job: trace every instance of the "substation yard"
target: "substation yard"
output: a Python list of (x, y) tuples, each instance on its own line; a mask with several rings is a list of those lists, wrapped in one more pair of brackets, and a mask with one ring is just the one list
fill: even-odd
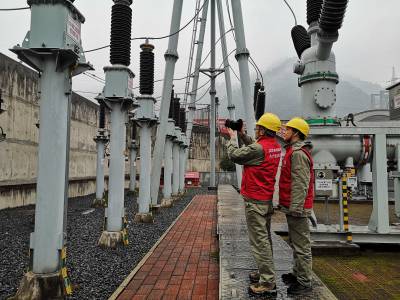
[[(146, 254), (171, 224), (175, 220), (196, 194), (208, 194), (207, 189), (200, 188), (188, 189), (184, 199), (174, 203), (172, 208), (163, 209), (156, 215), (154, 224), (133, 223), (133, 219), (137, 209), (136, 198), (127, 196), (125, 198), (126, 213), (128, 220), (128, 232), (129, 246), (121, 246), (116, 249), (106, 249), (96, 246), (103, 228), (104, 208), (90, 208), (94, 196), (79, 197), (69, 201), (67, 223), (67, 265), (73, 288), (73, 295), (68, 299), (108, 299), (112, 294)], [(21, 279), (28, 266), (29, 235), (34, 230), (34, 206), (0, 210), (0, 299), (6, 299), (15, 294)]]
[[(395, 246), (389, 245), (363, 245), (357, 255), (346, 256), (340, 255), (324, 255), (318, 256), (314, 255), (313, 260), (313, 270), (334, 294), (339, 300), (356, 300), (363, 299), (367, 300), (384, 299), (400, 299), (400, 245)], [(349, 202), (349, 215), (350, 225), (367, 225), (372, 211), (372, 203), (361, 202), (363, 203)], [(319, 223), (324, 223), (326, 220), (326, 210), (325, 203), (321, 202), (314, 203), (314, 209)], [(339, 209), (337, 203), (329, 203), (328, 208), (329, 221), (333, 224), (339, 222)], [(394, 205), (389, 205), (390, 217), (390, 223), (398, 223), (400, 220), (395, 216), (394, 209)], [(285, 216), (278, 211), (274, 216), (273, 222), (281, 223), (285, 221)]]

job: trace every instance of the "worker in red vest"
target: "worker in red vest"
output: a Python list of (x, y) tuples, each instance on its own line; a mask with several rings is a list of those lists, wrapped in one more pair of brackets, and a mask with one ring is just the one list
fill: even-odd
[(272, 200), (274, 192), (275, 179), (281, 156), (281, 147), (276, 138), (276, 134), (279, 130), (281, 126), (281, 121), (277, 116), (271, 113), (265, 113), (256, 124), (255, 133), (256, 141), (244, 134), (243, 128), (238, 134), (245, 146), (238, 148), (234, 131), (228, 128), (228, 132), (230, 136), (230, 140), (227, 144), (228, 156), (233, 162), (244, 166), (240, 191), (245, 201), (245, 213), (250, 243), (253, 255), (258, 266), (258, 272), (253, 272), (249, 274), (250, 280), (252, 283), (249, 288), (250, 294), (263, 295), (276, 295), (276, 285), (272, 251), (272, 246), (270, 230), (273, 211)]
[(281, 275), (283, 282), (290, 285), (287, 290), (288, 294), (297, 295), (308, 294), (312, 289), (312, 259), (310, 233), (308, 219), (311, 215), (312, 211), (314, 195), (314, 180), (313, 161), (310, 152), (310, 145), (304, 142), (309, 133), (309, 126), (306, 121), (300, 118), (293, 118), (285, 125), (284, 139), (286, 143), (286, 153), (282, 162), (281, 172), (279, 184), (279, 207), (286, 215), (288, 226), (289, 242), (293, 250), (293, 272)]

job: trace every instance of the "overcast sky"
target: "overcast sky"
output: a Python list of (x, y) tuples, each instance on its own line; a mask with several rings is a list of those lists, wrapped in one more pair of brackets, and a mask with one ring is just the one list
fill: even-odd
[[(399, 37), (400, 19), (400, 0), (350, 0), (343, 27), (340, 31), (339, 41), (334, 45), (337, 61), (337, 70), (339, 74), (344, 73), (360, 79), (377, 83), (385, 86), (390, 79), (393, 65), (400, 70), (400, 41)], [(283, 60), (296, 56), (289, 32), (295, 24), (292, 15), (282, 0), (242, 0), (242, 4), (247, 45), (253, 58), (262, 70), (267, 70)], [(170, 22), (173, 0), (134, 0), (132, 5), (133, 13), (132, 37), (145, 36), (161, 36), (169, 33)], [(109, 44), (111, 7), (113, 3), (111, 0), (76, 0), (75, 5), (87, 19), (82, 28), (83, 48), (87, 50)], [(8, 49), (22, 41), (30, 25), (30, 10), (8, 12), (0, 12), (0, 52), (12, 57), (17, 58)], [(192, 27), (190, 25), (180, 36), (178, 52), (180, 57), (176, 66), (175, 78), (186, 76)], [(109, 64), (109, 48), (87, 54), (87, 59), (96, 67), (94, 73), (98, 76), (104, 78), (103, 67)], [(81, 75), (74, 79), (73, 90), (97, 93), (102, 89), (103, 84)], [(162, 78), (164, 73), (164, 54), (167, 48), (167, 40), (154, 41), (156, 57), (156, 79)], [(288, 0), (296, 14), (299, 24), (306, 26), (306, 0)], [(196, 0), (184, 0), (181, 25), (185, 23), (193, 17)], [(132, 47), (131, 69), (138, 75), (138, 58), (140, 41), (133, 41)], [(26, 6), (26, 0), (0, 0), (0, 8), (21, 7)], [(209, 24), (208, 24), (204, 54), (209, 52)], [(232, 35), (228, 34), (228, 52), (234, 48)], [(177, 92), (182, 92), (184, 88), (184, 81), (176, 82)], [(162, 85), (157, 82), (155, 96), (160, 95)], [(217, 66), (221, 63), (220, 49), (217, 48)], [(225, 23), (226, 29), (230, 28), (227, 14), (225, 9)], [(238, 74), (236, 62), (232, 54), (231, 63)], [(200, 83), (208, 79), (202, 77)], [(137, 76), (134, 83), (138, 84)], [(225, 8), (226, 1), (222, 0)], [(236, 78), (233, 83), (238, 84)]]

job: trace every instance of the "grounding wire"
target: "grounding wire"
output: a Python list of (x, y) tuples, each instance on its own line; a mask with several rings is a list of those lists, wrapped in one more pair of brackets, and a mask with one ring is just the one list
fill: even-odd
[[(179, 33), (190, 25), (198, 16), (204, 7), (204, 5), (210, 0), (205, 0), (203, 4), (194, 16), (182, 27), (175, 32), (171, 34), (158, 37), (141, 37), (131, 38), (131, 41), (140, 40), (159, 40), (163, 39), (168, 38), (175, 35)], [(83, 53), (87, 53), (96, 51), (104, 49), (110, 47), (110, 44), (107, 45), (89, 50), (83, 52)]]
[(20, 8), (0, 8), (0, 11), (11, 11), (26, 10), (31, 8), (29, 7), (22, 7)]
[(290, 10), (294, 18), (295, 24), (296, 27), (297, 25), (297, 19), (295, 14), (292, 8), (286, 0), (283, 0), (284, 2)]

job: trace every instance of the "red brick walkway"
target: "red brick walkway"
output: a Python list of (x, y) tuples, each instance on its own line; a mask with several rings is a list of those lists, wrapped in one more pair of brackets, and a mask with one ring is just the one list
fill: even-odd
[(119, 295), (118, 300), (137, 299), (218, 299), (219, 268), (217, 257), (218, 242), (216, 237), (217, 215), (216, 206), (217, 200), (215, 195), (199, 195), (194, 197), (190, 205), (134, 276), (123, 292)]

